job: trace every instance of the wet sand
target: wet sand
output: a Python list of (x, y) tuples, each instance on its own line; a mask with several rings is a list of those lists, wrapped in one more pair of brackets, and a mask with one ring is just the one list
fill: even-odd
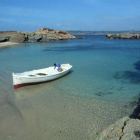
[(12, 42), (3, 42), (1, 43), (0, 41), (0, 47), (2, 47), (14, 45), (18, 44), (20, 43)]

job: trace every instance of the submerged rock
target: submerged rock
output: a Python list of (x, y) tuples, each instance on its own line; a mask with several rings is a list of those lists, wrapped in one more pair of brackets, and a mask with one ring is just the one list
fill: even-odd
[(84, 37), (77, 37), (77, 39), (84, 39)]
[(137, 69), (139, 72), (140, 70), (140, 61), (136, 62), (134, 65), (136, 70)]

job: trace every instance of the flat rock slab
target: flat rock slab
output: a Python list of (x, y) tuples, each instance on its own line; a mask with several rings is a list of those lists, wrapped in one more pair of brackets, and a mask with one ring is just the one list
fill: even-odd
[(113, 124), (111, 125), (103, 131), (102, 132), (96, 139), (97, 140), (140, 140), (140, 120), (138, 119), (130, 119), (130, 118), (126, 116), (126, 117), (123, 118), (119, 120)]

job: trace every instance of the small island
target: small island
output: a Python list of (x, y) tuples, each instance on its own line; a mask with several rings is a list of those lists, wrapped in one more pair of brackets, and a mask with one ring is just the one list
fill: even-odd
[(111, 39), (140, 39), (140, 34), (133, 34), (129, 33), (126, 33), (122, 34), (106, 34), (106, 38)]

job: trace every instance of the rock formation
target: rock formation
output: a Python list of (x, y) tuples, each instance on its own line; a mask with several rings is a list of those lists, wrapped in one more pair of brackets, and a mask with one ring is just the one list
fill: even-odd
[(95, 140), (140, 140), (140, 97), (137, 103), (137, 107), (134, 110), (132, 114), (131, 113), (130, 117), (127, 116), (117, 121), (113, 124), (108, 127), (98, 135), (96, 136), (98, 137), (94, 136), (96, 137)]
[(119, 120), (115, 123), (111, 125), (100, 134), (96, 139), (97, 140), (140, 140), (140, 120), (138, 119), (130, 119), (129, 117), (125, 117)]
[(0, 42), (8, 42), (6, 41), (15, 42), (21, 42), (25, 41), (25, 39), (24, 34), (16, 32), (17, 31), (1, 31), (0, 34)]
[(45, 42), (49, 41), (62, 40), (72, 39), (76, 39), (76, 37), (69, 34), (65, 31), (56, 31), (52, 29), (47, 28), (43, 28), (41, 29), (40, 29), (34, 32), (29, 32), (19, 31), (21, 32), (13, 31), (0, 31), (0, 42), (8, 42), (6, 41), (13, 42)]
[(106, 34), (106, 38), (113, 39), (140, 39), (140, 34), (129, 34), (125, 33), (127, 34)]

